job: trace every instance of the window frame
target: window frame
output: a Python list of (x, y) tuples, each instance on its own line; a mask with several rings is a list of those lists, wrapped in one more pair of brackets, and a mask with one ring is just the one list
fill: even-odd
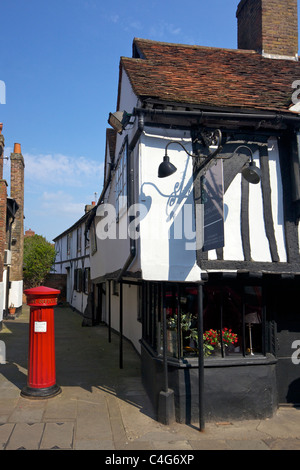
[[(127, 197), (128, 185), (128, 170), (127, 166), (128, 158), (128, 136), (126, 135), (122, 144), (118, 157), (115, 168), (115, 199), (116, 221), (118, 222), (122, 216), (126, 213), (128, 205)], [(120, 205), (120, 198), (124, 198), (123, 199)]]
[[(182, 283), (175, 284), (173, 283), (144, 281), (142, 285), (142, 338), (153, 350), (158, 355), (162, 355), (162, 312), (164, 311), (167, 316), (167, 357), (176, 360), (188, 360), (193, 357), (198, 357), (198, 352), (197, 348), (190, 348), (191, 353), (187, 354), (181, 353), (184, 351), (183, 338), (181, 327), (181, 315), (183, 311), (180, 305), (184, 292), (188, 292), (187, 288), (196, 289), (196, 284)], [(239, 358), (242, 360), (252, 358), (247, 347), (249, 343), (248, 331), (245, 319), (246, 310), (245, 305), (245, 295), (242, 295), (240, 317), (242, 322), (240, 331), (238, 331), (241, 348), (239, 352), (233, 352), (228, 355), (221, 349), (221, 356), (211, 355), (207, 355), (205, 358), (212, 361), (218, 358), (225, 359)], [(266, 310), (264, 291), (264, 286), (256, 282), (251, 286), (258, 286), (261, 291), (261, 331), (259, 332), (261, 344), (261, 350), (255, 351), (255, 357), (265, 357), (268, 351), (272, 354), (270, 340), (266, 334), (267, 325)], [(216, 283), (210, 282), (211, 287), (216, 284), (220, 290), (228, 286), (235, 287), (243, 293), (246, 287), (252, 284), (237, 282), (235, 284), (227, 283)], [(172, 308), (176, 315), (177, 326), (173, 321), (172, 328), (168, 325), (168, 321)], [(223, 306), (220, 307), (220, 330), (227, 326), (222, 324), (224, 319), (223, 314)], [(170, 300), (173, 304), (166, 305), (166, 293), (172, 291)], [(198, 305), (196, 294), (195, 295), (195, 306)], [(194, 327), (197, 332), (197, 323)], [(173, 341), (173, 345), (171, 347), (171, 341)]]

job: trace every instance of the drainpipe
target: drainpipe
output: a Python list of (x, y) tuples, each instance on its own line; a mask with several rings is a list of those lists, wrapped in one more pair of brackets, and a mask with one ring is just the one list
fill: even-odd
[(111, 177), (113, 168), (112, 162), (109, 166), (109, 172), (102, 191), (97, 203), (97, 205), (91, 210), (86, 222), (85, 227), (84, 236), (87, 241), (88, 239), (87, 234), (93, 220), (96, 214), (97, 208), (102, 202), (108, 188), (111, 181)]
[(204, 402), (204, 359), (203, 336), (203, 285), (199, 283), (198, 288), (198, 386), (199, 408), (199, 428), (200, 432), (204, 432), (205, 428), (205, 424), (204, 409), (205, 411)]
[[(132, 140), (129, 145), (128, 150), (127, 170), (128, 180), (128, 207), (131, 207), (134, 203), (134, 172), (133, 155), (133, 151), (144, 129), (144, 115), (141, 109), (138, 114), (138, 128)], [(136, 254), (136, 241), (134, 237), (130, 237), (130, 253), (117, 279), (117, 282), (120, 282), (122, 278), (134, 259)], [(129, 224), (134, 218), (134, 216), (129, 216)]]
[[(133, 151), (144, 129), (144, 117), (142, 113), (140, 113), (138, 119), (138, 127), (134, 136), (128, 147), (127, 173), (128, 193), (128, 207), (130, 208), (134, 202), (134, 174), (133, 155)], [(119, 324), (120, 333), (119, 356), (119, 366), (121, 370), (123, 367), (123, 286), (122, 279), (124, 274), (134, 259), (136, 255), (136, 241), (134, 237), (130, 237), (130, 252), (128, 257), (117, 279), (120, 285), (119, 312), (119, 318), (120, 326)], [(129, 224), (134, 217), (129, 215)]]

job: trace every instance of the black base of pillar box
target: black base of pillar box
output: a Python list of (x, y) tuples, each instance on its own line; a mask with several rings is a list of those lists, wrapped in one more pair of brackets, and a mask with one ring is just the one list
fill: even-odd
[(61, 389), (58, 385), (54, 385), (46, 388), (35, 388), (27, 386), (24, 387), (21, 392), (21, 396), (25, 398), (36, 399), (43, 399), (50, 398), (56, 396), (61, 393)]
[(168, 392), (162, 391), (159, 393), (158, 406), (158, 421), (163, 424), (169, 425), (175, 422), (175, 411), (174, 394), (173, 390), (168, 389)]

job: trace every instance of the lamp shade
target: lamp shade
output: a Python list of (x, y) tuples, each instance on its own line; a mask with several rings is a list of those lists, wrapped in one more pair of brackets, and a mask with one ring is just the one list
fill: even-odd
[(259, 316), (257, 312), (251, 312), (253, 313), (246, 314), (245, 317), (245, 323), (248, 324), (257, 324), (261, 323), (260, 317)]
[(261, 178), (261, 171), (252, 160), (242, 171), (242, 175), (249, 183), (253, 184), (257, 184), (260, 182)]
[(167, 177), (171, 175), (177, 171), (177, 169), (170, 161), (168, 155), (164, 156), (163, 162), (160, 165), (158, 171), (158, 177), (161, 178)]

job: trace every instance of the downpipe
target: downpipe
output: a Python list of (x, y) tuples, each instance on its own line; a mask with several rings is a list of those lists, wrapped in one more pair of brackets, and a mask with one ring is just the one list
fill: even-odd
[[(129, 144), (128, 149), (127, 171), (128, 179), (128, 207), (131, 207), (134, 203), (134, 173), (133, 152), (136, 145), (141, 135), (144, 130), (144, 115), (141, 111), (138, 115), (138, 127), (132, 140)], [(129, 267), (132, 263), (136, 255), (136, 241), (134, 237), (130, 237), (130, 249), (129, 255), (119, 275), (118, 274), (117, 282), (121, 282), (122, 278)], [(129, 224), (134, 220), (134, 216), (129, 216)]]

